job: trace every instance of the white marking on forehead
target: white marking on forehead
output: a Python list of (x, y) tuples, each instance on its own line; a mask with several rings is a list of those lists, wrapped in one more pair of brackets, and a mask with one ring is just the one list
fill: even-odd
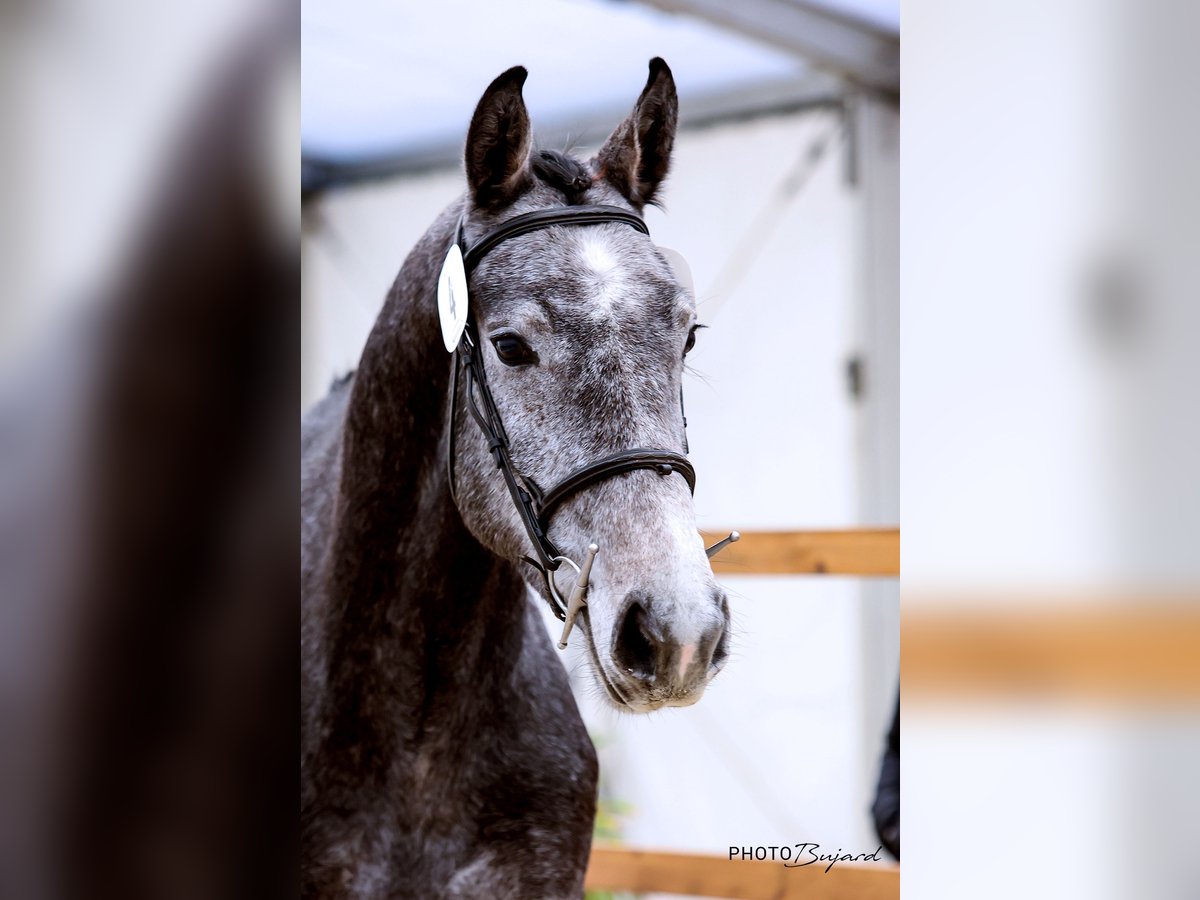
[(585, 236), (580, 240), (582, 261), (595, 277), (592, 282), (594, 286), (592, 312), (597, 317), (607, 316), (612, 313), (619, 299), (623, 296), (626, 280), (625, 273), (618, 257), (600, 236)]
[(606, 277), (616, 269), (618, 264), (616, 258), (604, 242), (595, 237), (589, 237), (582, 240), (582, 253), (585, 264), (596, 274), (602, 277)]

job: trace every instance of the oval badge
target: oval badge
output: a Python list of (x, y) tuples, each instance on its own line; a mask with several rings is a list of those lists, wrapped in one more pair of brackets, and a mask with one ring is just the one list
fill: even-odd
[(466, 325), (468, 306), (468, 289), (462, 253), (457, 243), (452, 245), (445, 258), (439, 279), (437, 293), (438, 308), (443, 340), (447, 351), (454, 352), (458, 345)]

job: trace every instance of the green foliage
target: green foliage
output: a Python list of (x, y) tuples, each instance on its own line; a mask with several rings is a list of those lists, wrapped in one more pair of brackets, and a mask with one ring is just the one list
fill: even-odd
[(618, 800), (607, 800), (602, 797), (598, 802), (593, 834), (594, 840), (610, 843), (615, 843), (621, 840), (623, 828), (623, 819), (633, 811), (633, 807), (629, 804)]
[[(610, 797), (602, 774), (592, 840), (607, 843), (620, 843), (622, 836), (624, 821), (635, 809), (631, 804)], [(641, 895), (621, 891), (597, 890), (590, 890), (585, 893), (585, 900), (637, 900)], [(608, 743), (603, 736), (592, 735), (593, 742), (599, 751)]]

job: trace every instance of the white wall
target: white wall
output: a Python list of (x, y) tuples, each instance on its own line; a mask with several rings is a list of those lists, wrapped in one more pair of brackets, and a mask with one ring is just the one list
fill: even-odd
[[(693, 267), (702, 321), (712, 327), (700, 334), (685, 385), (691, 452), (698, 474), (696, 505), (702, 527), (753, 529), (851, 526), (862, 520), (861, 461), (880, 440), (866, 434), (846, 388), (845, 363), (853, 349), (862, 347), (864, 228), (861, 189), (848, 184), (839, 118), (823, 110), (681, 133), (666, 198), (667, 213), (652, 208), (646, 215), (655, 241), (683, 252)], [(729, 845), (816, 842), (857, 851), (876, 849), (867, 810), (894, 689), (898, 635), (892, 618), (864, 617), (864, 593), (854, 579), (724, 578), (731, 595), (736, 639), (731, 663), (698, 706), (644, 717), (618, 716), (581, 691), (581, 705), (601, 748), (606, 792), (634, 808), (625, 821), (625, 839), (643, 845), (725, 852)], [(459, 193), (460, 175), (450, 171), (331, 192), (307, 210), (304, 244), (304, 405), (318, 397), (332, 376), (353, 366), (380, 302), (407, 250), (441, 208)], [(874, 628), (888, 659), (864, 660), (864, 627)], [(736, 284), (721, 274), (735, 255), (752, 263)], [(826, 151), (816, 160), (809, 155), (814, 142), (825, 139)], [(883, 710), (878, 722), (863, 721), (866, 709)], [(583, 670), (581, 659), (568, 655), (568, 669)]]

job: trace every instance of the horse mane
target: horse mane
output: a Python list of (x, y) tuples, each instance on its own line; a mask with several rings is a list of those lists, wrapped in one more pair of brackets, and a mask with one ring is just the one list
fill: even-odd
[(350, 368), (349, 370), (339, 375), (335, 375), (331, 380), (327, 393), (332, 393), (337, 391), (346, 386), (356, 374), (356, 368)]
[(593, 183), (591, 174), (587, 167), (578, 160), (562, 152), (550, 150), (541, 150), (533, 153), (531, 163), (534, 174), (545, 183), (562, 191), (567, 197), (569, 202), (577, 202)]

